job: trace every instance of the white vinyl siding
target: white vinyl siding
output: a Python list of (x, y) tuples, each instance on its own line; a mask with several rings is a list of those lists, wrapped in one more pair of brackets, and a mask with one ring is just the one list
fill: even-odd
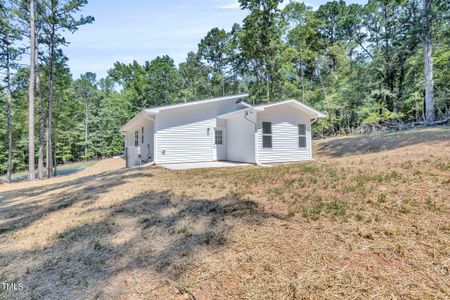
[[(269, 108), (262, 112), (258, 113), (258, 127), (257, 136), (258, 158), (258, 162), (263, 163), (300, 161), (312, 159), (311, 152), (311, 128), (309, 118), (301, 112), (289, 106), (281, 106), (277, 107)], [(272, 122), (272, 148), (262, 148), (262, 122)], [(306, 148), (299, 148), (299, 124), (306, 124)]]
[[(143, 160), (147, 160), (149, 158), (153, 159), (153, 146), (154, 140), (153, 131), (154, 125), (153, 121), (147, 119), (143, 119), (136, 124), (134, 128), (126, 133), (125, 138), (125, 147), (136, 147), (136, 142), (137, 140), (137, 145), (140, 149), (141, 156)], [(142, 127), (144, 130), (142, 135)]]
[(125, 138), (125, 147), (134, 146), (134, 131), (128, 131), (127, 133), (126, 131)]
[(232, 161), (241, 162), (255, 163), (254, 130), (254, 124), (249, 121), (245, 119), (244, 112), (243, 112), (229, 118), (226, 122), (227, 134), (227, 160)]
[(231, 100), (205, 104), (200, 106), (179, 108), (161, 111), (157, 117), (157, 145), (156, 160), (157, 164), (166, 163), (194, 162), (203, 161), (212, 161), (214, 148), (214, 130), (217, 126), (216, 118), (218, 115), (227, 113), (237, 109), (236, 100), (231, 98)]

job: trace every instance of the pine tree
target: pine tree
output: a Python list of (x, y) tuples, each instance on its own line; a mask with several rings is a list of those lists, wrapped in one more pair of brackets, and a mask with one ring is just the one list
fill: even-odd
[(55, 64), (58, 47), (67, 43), (61, 33), (62, 30), (67, 30), (74, 32), (82, 25), (92, 23), (95, 19), (89, 16), (77, 18), (74, 16), (79, 12), (80, 8), (87, 4), (87, 0), (46, 0), (48, 9), (47, 14), (43, 17), (44, 27), (45, 42), (48, 48), (48, 90), (47, 113), (47, 147), (46, 151), (47, 165), (47, 176), (51, 177), (53, 173), (54, 158), (53, 155), (52, 130), (52, 126), (53, 100), (54, 92), (53, 88), (55, 71)]
[(29, 5), (30, 17), (29, 15), (30, 25), (30, 53), (29, 82), (29, 104), (28, 127), (29, 159), (29, 180), (35, 180), (35, 147), (34, 116), (35, 85), (36, 59), (36, 39), (35, 8), (35, 4), (34, 0), (30, 0)]
[(424, 58), (425, 86), (425, 99), (426, 121), (430, 123), (435, 122), (435, 102), (433, 92), (433, 73), (432, 50), (432, 25), (431, 10), (432, 0), (423, 0), (423, 8), (424, 40)]

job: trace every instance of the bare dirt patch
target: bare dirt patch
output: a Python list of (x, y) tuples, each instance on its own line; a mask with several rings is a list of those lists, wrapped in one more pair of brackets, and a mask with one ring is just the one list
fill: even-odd
[[(449, 297), (450, 169), (450, 130), (443, 129), (411, 132), (403, 134), (370, 136), (318, 141), (316, 145), (316, 161), (268, 168), (251, 167), (184, 171), (175, 172), (156, 167), (126, 171), (123, 161), (118, 159), (105, 160), (79, 173), (40, 182), (0, 185), (0, 281), (17, 281), (25, 284), (25, 291), (0, 293), (0, 298), (65, 298), (138, 299), (147, 298), (170, 299), (200, 299), (233, 298), (237, 299), (366, 298), (445, 298)], [(380, 144), (391, 145), (384, 148)]]

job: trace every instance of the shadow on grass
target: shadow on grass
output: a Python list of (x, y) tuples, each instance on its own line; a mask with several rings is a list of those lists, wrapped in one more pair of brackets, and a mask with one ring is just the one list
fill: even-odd
[[(264, 211), (257, 203), (234, 195), (229, 195), (213, 199), (198, 199), (185, 196), (174, 196), (170, 190), (158, 192), (148, 192), (126, 200), (109, 208), (93, 208), (90, 212), (96, 209), (101, 217), (85, 224), (74, 226), (49, 238), (46, 246), (41, 249), (8, 252), (0, 251), (0, 265), (20, 266), (25, 259), (29, 265), (26, 271), (17, 271), (13, 278), (0, 278), (0, 280), (17, 280), (26, 284), (26, 290), (21, 292), (12, 292), (6, 296), (29, 298), (76, 298), (115, 297), (125, 291), (129, 294), (133, 280), (134, 273), (146, 274), (139, 283), (151, 290), (160, 286), (167, 280), (178, 283), (188, 271), (198, 264), (201, 253), (215, 251), (230, 244), (230, 234), (234, 227), (249, 224), (259, 224), (271, 218), (284, 219), (284, 216)], [(46, 204), (35, 203), (13, 208), (17, 212), (25, 216), (8, 220), (8, 232), (28, 226), (34, 221), (53, 211), (76, 204), (93, 202), (111, 187), (126, 183), (127, 178), (143, 174), (118, 171), (82, 178), (59, 184), (38, 188), (25, 189), (20, 191), (29, 195), (52, 191), (56, 192), (47, 197)], [(104, 294), (105, 285), (119, 277), (124, 276), (126, 283), (120, 283), (111, 294)], [(84, 186), (74, 194), (72, 188), (80, 184)]]
[[(102, 194), (106, 192), (112, 187), (116, 187), (125, 183), (134, 177), (144, 175), (125, 169), (101, 173), (82, 177), (60, 183), (20, 189), (8, 191), (0, 193), (0, 219), (5, 220), (0, 226), (0, 234), (24, 228), (48, 214), (71, 206), (77, 204), (85, 204), (93, 202)], [(29, 201), (23, 200), (19, 203), (15, 203), (18, 197), (33, 198), (36, 200)]]
[(422, 143), (440, 141), (446, 140), (450, 141), (450, 130), (446, 129), (440, 130), (408, 131), (389, 134), (371, 135), (355, 136), (335, 139), (323, 142), (320, 143), (316, 151), (318, 155), (333, 157), (339, 157), (347, 155), (356, 155), (360, 154), (373, 153), (405, 147)]

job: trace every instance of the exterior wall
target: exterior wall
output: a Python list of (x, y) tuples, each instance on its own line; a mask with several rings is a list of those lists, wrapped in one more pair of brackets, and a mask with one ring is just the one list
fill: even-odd
[(157, 115), (156, 130), (157, 131), (156, 140), (157, 145), (155, 155), (157, 164), (164, 163), (192, 162), (203, 161), (210, 161), (214, 160), (214, 129), (217, 125), (216, 117), (221, 114), (224, 114), (238, 109), (238, 105), (235, 103), (236, 99), (231, 99), (228, 101), (224, 101), (173, 109), (163, 110)]
[(145, 152), (142, 153), (146, 155), (145, 157), (150, 161), (153, 161), (154, 157), (154, 121), (148, 120), (146, 120), (144, 130), (144, 143), (141, 149)]
[[(125, 133), (125, 147), (135, 147), (135, 131), (139, 131), (139, 140), (138, 147), (140, 147), (141, 153), (141, 158), (144, 160), (153, 160), (154, 128), (154, 121), (147, 119), (142, 119), (140, 122), (136, 123), (134, 127)], [(144, 141), (142, 144), (142, 127), (144, 127)]]
[[(288, 105), (266, 108), (263, 112), (259, 112), (257, 118), (257, 133), (256, 135), (258, 151), (258, 163), (283, 162), (287, 162), (308, 160), (312, 160), (311, 131), (311, 124), (310, 119), (307, 115), (296, 109)], [(262, 148), (262, 121), (272, 122), (272, 148)], [(306, 148), (298, 148), (298, 124), (306, 124)]]
[(125, 147), (129, 147), (134, 146), (134, 131), (130, 132), (126, 132), (125, 137)]
[(255, 145), (254, 141), (255, 125), (249, 121), (245, 119), (245, 112), (243, 112), (238, 114), (227, 119), (227, 160), (231, 161), (242, 162), (255, 163)]

